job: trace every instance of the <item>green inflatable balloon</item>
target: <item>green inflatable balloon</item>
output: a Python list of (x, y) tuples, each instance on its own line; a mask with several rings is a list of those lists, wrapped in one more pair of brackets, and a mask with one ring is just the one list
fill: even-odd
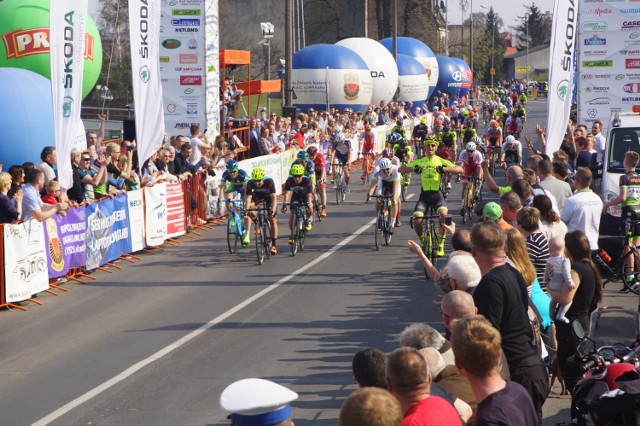
[[(32, 71), (50, 79), (49, 34), (49, 0), (0, 0), (0, 67), (20, 68)], [(100, 36), (94, 21), (89, 17), (86, 28), (85, 59), (83, 77), (83, 86), (82, 97), (86, 97), (96, 84), (101, 71), (103, 54)]]

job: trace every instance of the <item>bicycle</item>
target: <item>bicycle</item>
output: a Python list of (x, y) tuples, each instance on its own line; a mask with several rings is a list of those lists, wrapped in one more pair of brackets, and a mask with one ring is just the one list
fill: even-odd
[[(600, 237), (600, 238), (617, 239), (624, 239), (623, 247), (628, 248), (627, 253), (622, 255), (613, 267), (609, 266), (609, 262), (605, 261), (602, 255), (603, 249), (594, 255), (596, 262), (600, 264), (609, 277), (602, 282), (603, 287), (610, 282), (618, 279), (622, 280), (624, 288), (637, 295), (640, 294), (640, 258), (640, 251), (635, 245), (630, 243), (630, 239), (632, 236), (632, 225), (640, 223), (640, 220), (625, 219), (624, 223), (625, 227), (625, 236)], [(626, 265), (629, 263), (631, 258), (634, 263), (634, 267), (630, 269)]]
[(265, 206), (245, 210), (246, 212), (253, 211), (257, 212), (256, 218), (252, 220), (255, 226), (254, 232), (255, 238), (257, 258), (260, 265), (264, 262), (265, 258), (269, 259), (271, 255), (270, 251), (272, 244), (272, 237), (271, 226), (269, 220), (269, 211)]
[(414, 144), (415, 156), (416, 159), (422, 158), (424, 154), (423, 151), (424, 147), (423, 144), (423, 140), (419, 139), (416, 139)]
[(472, 219), (472, 215), (475, 209), (477, 202), (481, 200), (481, 189), (482, 185), (480, 181), (476, 175), (472, 177), (467, 177), (468, 179), (467, 183), (463, 191), (461, 216), (463, 224), (465, 224), (467, 219), (470, 220)]
[[(407, 188), (409, 187), (411, 179), (411, 175), (412, 174), (409, 173), (405, 174), (401, 174), (400, 187), (401, 192), (400, 193), (401, 198), (402, 202), (406, 202), (406, 196)], [(407, 164), (406, 160), (401, 162), (402, 166)]]
[(316, 179), (315, 186), (315, 190), (312, 195), (312, 201), (316, 218), (317, 218), (318, 222), (322, 222), (322, 214), (321, 216), (322, 209), (321, 198), (319, 194), (320, 188), (320, 183), (318, 179)]
[(344, 163), (340, 163), (336, 166), (336, 172), (334, 178), (334, 184), (336, 199), (336, 204), (338, 205), (346, 199), (346, 184), (344, 178)]
[[(421, 240), (421, 244), (422, 250), (426, 257), (435, 265), (436, 263), (440, 238), (438, 234), (440, 215), (434, 211), (433, 207), (429, 207), (427, 214), (422, 219), (423, 237)], [(410, 220), (410, 226), (413, 230), (414, 223), (413, 225), (413, 216)], [(435, 220), (438, 219), (438, 225), (436, 228)]]
[(294, 202), (288, 204), (294, 212), (293, 226), (291, 230), (291, 236), (289, 240), (289, 243), (291, 247), (292, 255), (295, 256), (298, 250), (303, 251), (307, 232), (306, 229), (306, 204), (298, 202)]
[(383, 239), (387, 247), (390, 243), (392, 234), (391, 233), (394, 218), (391, 217), (391, 210), (393, 197), (386, 192), (382, 195), (375, 195), (370, 197), (379, 199), (378, 211), (377, 213), (376, 228), (374, 234), (374, 242), (376, 251), (381, 249)]
[(371, 176), (375, 166), (375, 154), (372, 152), (361, 152), (363, 158), (362, 165), (362, 174), (361, 178), (364, 184), (369, 184), (371, 180)]
[(440, 190), (443, 195), (444, 200), (446, 201), (450, 190), (449, 191), (448, 184), (449, 180), (448, 175), (447, 173), (442, 173), (440, 179)]
[(494, 177), (496, 173), (497, 165), (499, 161), (498, 157), (499, 153), (496, 147), (494, 146), (488, 145), (487, 148), (487, 156), (489, 160), (489, 170), (490, 174)]
[(231, 210), (227, 224), (227, 239), (229, 252), (232, 254), (237, 251), (238, 242), (242, 237), (245, 231), (243, 218), (244, 214), (244, 206), (245, 208), (244, 200), (238, 196), (235, 198), (228, 201), (231, 205)]

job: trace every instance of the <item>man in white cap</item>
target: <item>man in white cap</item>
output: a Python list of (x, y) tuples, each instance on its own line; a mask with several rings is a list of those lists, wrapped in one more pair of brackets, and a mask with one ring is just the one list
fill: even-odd
[(290, 402), (298, 399), (298, 394), (283, 386), (267, 380), (255, 378), (250, 378), (237, 381), (226, 387), (220, 397), (220, 404), (223, 409), (231, 414), (232, 425), (237, 426), (294, 426), (291, 416)]

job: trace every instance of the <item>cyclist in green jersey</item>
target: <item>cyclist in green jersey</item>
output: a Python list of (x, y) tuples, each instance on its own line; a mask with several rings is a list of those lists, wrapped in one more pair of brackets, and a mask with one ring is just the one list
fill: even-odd
[(452, 131), (451, 127), (448, 125), (443, 125), (443, 131), (439, 133), (438, 138), (452, 153), (454, 159), (457, 158), (457, 136), (456, 132)]
[(403, 119), (399, 118), (396, 123), (396, 124), (391, 130), (391, 135), (397, 134), (401, 135), (403, 139), (407, 139), (406, 130), (404, 126), (403, 128)]
[[(445, 173), (463, 173), (463, 169), (451, 162), (436, 156), (436, 149), (439, 144), (438, 140), (432, 136), (425, 138), (425, 155), (421, 158), (400, 167), (399, 171), (402, 173), (409, 173), (413, 171), (420, 175), (421, 183), (421, 193), (413, 211), (414, 228), (422, 243), (424, 242), (422, 219), (431, 206), (440, 216), (440, 223), (444, 224), (448, 210), (444, 202), (443, 195), (440, 190), (441, 175)], [(444, 249), (445, 235), (444, 230), (441, 226), (441, 232), (437, 256), (444, 256)]]

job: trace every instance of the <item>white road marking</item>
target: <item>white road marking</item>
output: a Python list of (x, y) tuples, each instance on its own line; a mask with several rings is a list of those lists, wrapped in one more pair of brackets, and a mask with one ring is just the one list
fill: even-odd
[[(58, 419), (67, 413), (131, 376), (153, 362), (157, 361), (200, 335), (269, 293), (328, 258), (341, 248), (349, 243), (375, 223), (376, 219), (374, 218), (351, 235), (340, 242), (314, 260), (242, 302), (220, 315), (212, 319), (195, 330), (128, 368), (115, 376), (35, 422), (32, 426), (44, 426)], [(415, 194), (411, 194), (406, 198), (410, 198)]]

